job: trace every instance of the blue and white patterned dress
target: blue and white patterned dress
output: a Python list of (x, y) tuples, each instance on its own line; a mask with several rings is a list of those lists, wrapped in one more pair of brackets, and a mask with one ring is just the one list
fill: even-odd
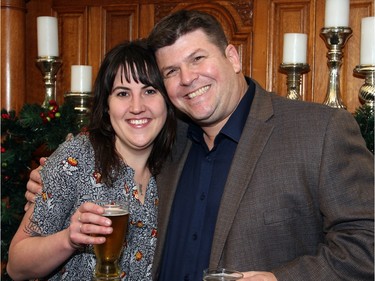
[[(123, 281), (152, 280), (151, 269), (157, 238), (157, 212), (158, 198), (155, 177), (151, 178), (147, 186), (144, 205), (138, 199), (138, 192), (133, 178), (134, 170), (125, 164), (111, 188), (101, 183), (99, 175), (94, 169), (94, 152), (87, 135), (82, 134), (63, 143), (49, 158), (45, 166), (41, 171), (43, 183), (43, 193), (36, 200), (35, 208), (30, 226), (34, 235), (46, 236), (57, 232), (68, 227), (70, 223), (70, 218), (82, 203), (99, 199), (128, 200), (130, 216), (126, 245), (120, 261)], [(92, 246), (88, 246), (81, 251), (76, 251), (69, 260), (44, 280), (91, 280), (96, 262)]]

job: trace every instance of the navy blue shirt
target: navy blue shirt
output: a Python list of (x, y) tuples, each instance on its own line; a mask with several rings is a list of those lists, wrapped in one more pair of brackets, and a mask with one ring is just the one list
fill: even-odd
[(198, 281), (202, 280), (203, 270), (208, 267), (215, 225), (222, 194), (232, 160), (244, 126), (249, 113), (255, 90), (255, 84), (248, 79), (249, 88), (236, 109), (215, 139), (213, 148), (209, 150), (203, 138), (203, 130), (195, 124), (189, 124), (188, 137), (193, 141), (179, 181), (172, 208), (159, 276), (159, 281)]

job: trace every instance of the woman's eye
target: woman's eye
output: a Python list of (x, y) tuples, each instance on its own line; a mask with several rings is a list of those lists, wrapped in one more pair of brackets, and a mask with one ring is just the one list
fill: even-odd
[(124, 97), (122, 96), (128, 96), (129, 94), (127, 92), (123, 91), (119, 92), (118, 93), (117, 91), (116, 96)]
[(154, 89), (148, 89), (144, 92), (148, 95), (151, 95), (156, 93), (158, 92)]

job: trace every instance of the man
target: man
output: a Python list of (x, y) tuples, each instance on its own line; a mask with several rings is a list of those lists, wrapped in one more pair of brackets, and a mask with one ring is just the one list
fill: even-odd
[(225, 267), (244, 272), (244, 280), (373, 280), (374, 239), (373, 210), (373, 156), (366, 148), (354, 118), (346, 111), (311, 103), (289, 100), (265, 91), (254, 81), (242, 74), (240, 58), (234, 46), (228, 43), (221, 26), (213, 16), (196, 11), (179, 11), (161, 20), (153, 29), (149, 38), (149, 44), (154, 51), (171, 101), (184, 115), (171, 161), (166, 164), (158, 179), (160, 204), (158, 244), (153, 267), (156, 280), (202, 280), (203, 269), (209, 267)]

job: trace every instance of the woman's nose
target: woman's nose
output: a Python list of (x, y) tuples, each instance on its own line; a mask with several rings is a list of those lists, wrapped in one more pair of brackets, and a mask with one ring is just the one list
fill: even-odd
[(137, 114), (143, 112), (145, 110), (145, 106), (144, 101), (140, 96), (134, 96), (132, 99), (131, 104), (130, 111), (135, 114)]

